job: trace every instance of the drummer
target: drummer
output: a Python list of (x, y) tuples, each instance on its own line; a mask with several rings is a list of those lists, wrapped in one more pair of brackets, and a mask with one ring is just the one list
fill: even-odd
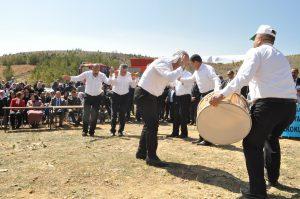
[(243, 141), (243, 145), (250, 185), (250, 190), (242, 190), (243, 198), (267, 198), (266, 189), (266, 185), (264, 177), (264, 159), (270, 186), (278, 186), (278, 182), (280, 166), (280, 152), (279, 137), (285, 128), (289, 126), (295, 118), (296, 108), (296, 91), (292, 76), (290, 72), (291, 68), (289, 62), (283, 54), (273, 46), (277, 32), (270, 25), (261, 25), (258, 29), (256, 33), (250, 40), (254, 40), (254, 47), (247, 52), (245, 59), (236, 76), (225, 88), (211, 98), (210, 103), (216, 107), (222, 99), (237, 91), (243, 86), (249, 84), (250, 96), (254, 103), (251, 109), (252, 128), (249, 134)]
[[(195, 70), (192, 76), (187, 78), (180, 78), (180, 80), (183, 84), (191, 82), (196, 82), (198, 87), (201, 94), (201, 98), (205, 97), (205, 96), (213, 91), (217, 91), (219, 90), (221, 86), (221, 82), (213, 67), (209, 65), (202, 63), (202, 58), (197, 54), (195, 54), (191, 56), (190, 60)], [(205, 140), (199, 135), (199, 140), (195, 142), (199, 145), (207, 146), (211, 145), (211, 143)]]

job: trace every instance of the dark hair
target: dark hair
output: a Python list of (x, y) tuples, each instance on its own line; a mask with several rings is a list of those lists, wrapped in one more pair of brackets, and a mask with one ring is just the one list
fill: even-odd
[(271, 43), (272, 44), (276, 43), (275, 42), (275, 37), (271, 35), (267, 34), (262, 34), (262, 37), (263, 41), (266, 41)]
[(190, 60), (193, 62), (198, 61), (196, 62), (202, 63), (202, 58), (199, 56), (201, 55), (195, 54), (191, 56)]
[(22, 96), (22, 92), (17, 92), (16, 95), (17, 98), (20, 98)]
[(122, 64), (121, 63), (120, 68), (125, 69), (129, 68), (128, 67), (128, 65), (126, 64)]

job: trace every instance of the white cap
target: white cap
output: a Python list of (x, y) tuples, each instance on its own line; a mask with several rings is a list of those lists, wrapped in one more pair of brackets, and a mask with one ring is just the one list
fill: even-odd
[(266, 34), (270, 35), (274, 37), (276, 37), (276, 32), (271, 26), (267, 25), (260, 25), (256, 32), (256, 33), (253, 37), (252, 36), (250, 40), (254, 40), (257, 34)]
[(182, 56), (183, 54), (187, 54), (187, 52), (183, 50), (178, 50), (177, 52), (173, 54), (172, 59), (172, 63), (176, 63)]

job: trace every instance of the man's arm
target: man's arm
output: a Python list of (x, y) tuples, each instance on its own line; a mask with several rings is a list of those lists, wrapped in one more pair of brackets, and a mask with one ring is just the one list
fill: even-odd
[(242, 87), (248, 84), (255, 74), (260, 64), (260, 57), (256, 49), (252, 49), (248, 51), (245, 57), (245, 59), (236, 76), (233, 80), (228, 83), (226, 87), (222, 90), (221, 90), (220, 94), (221, 94), (225, 97), (233, 93), (238, 90)]
[(219, 91), (221, 86), (221, 82), (220, 79), (213, 68), (211, 68), (209, 69), (210, 75), (210, 77), (213, 79), (214, 83), (214, 91)]
[(99, 75), (101, 75), (103, 83), (108, 84), (106, 85), (111, 85), (112, 82), (112, 78), (110, 77), (111, 78), (107, 78), (105, 74), (101, 72), (99, 72)]
[(194, 72), (192, 76), (185, 78), (180, 78), (179, 81), (181, 81), (183, 84), (188, 83), (192, 83), (196, 81), (195, 74), (197, 72)]
[(77, 82), (80, 81), (84, 81), (82, 80), (86, 79), (86, 72), (85, 72), (81, 73), (81, 74), (77, 76), (73, 76), (63, 75), (62, 78), (67, 81)]
[(162, 76), (170, 81), (174, 81), (180, 77), (183, 71), (183, 68), (181, 67), (177, 68), (176, 70), (170, 71), (169, 67), (165, 65), (168, 63), (157, 63), (154, 67), (157, 72)]

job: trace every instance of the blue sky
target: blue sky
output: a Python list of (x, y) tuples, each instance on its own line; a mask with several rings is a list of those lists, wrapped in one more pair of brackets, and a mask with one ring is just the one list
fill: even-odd
[(1, 9), (0, 16), (0, 54), (4, 54), (27, 51), (44, 50), (59, 50), (79, 48), (85, 50), (114, 51), (128, 53), (134, 53), (153, 56), (164, 56), (172, 54), (177, 49), (187, 50), (190, 54), (197, 53), (201, 55), (213, 55), (244, 54), (252, 45), (250, 38), (260, 24), (268, 24), (274, 27), (278, 33), (276, 44), (277, 48), (287, 55), (300, 53), (300, 1), (296, 0), (202, 0), (25, 0), (0, 0)]

